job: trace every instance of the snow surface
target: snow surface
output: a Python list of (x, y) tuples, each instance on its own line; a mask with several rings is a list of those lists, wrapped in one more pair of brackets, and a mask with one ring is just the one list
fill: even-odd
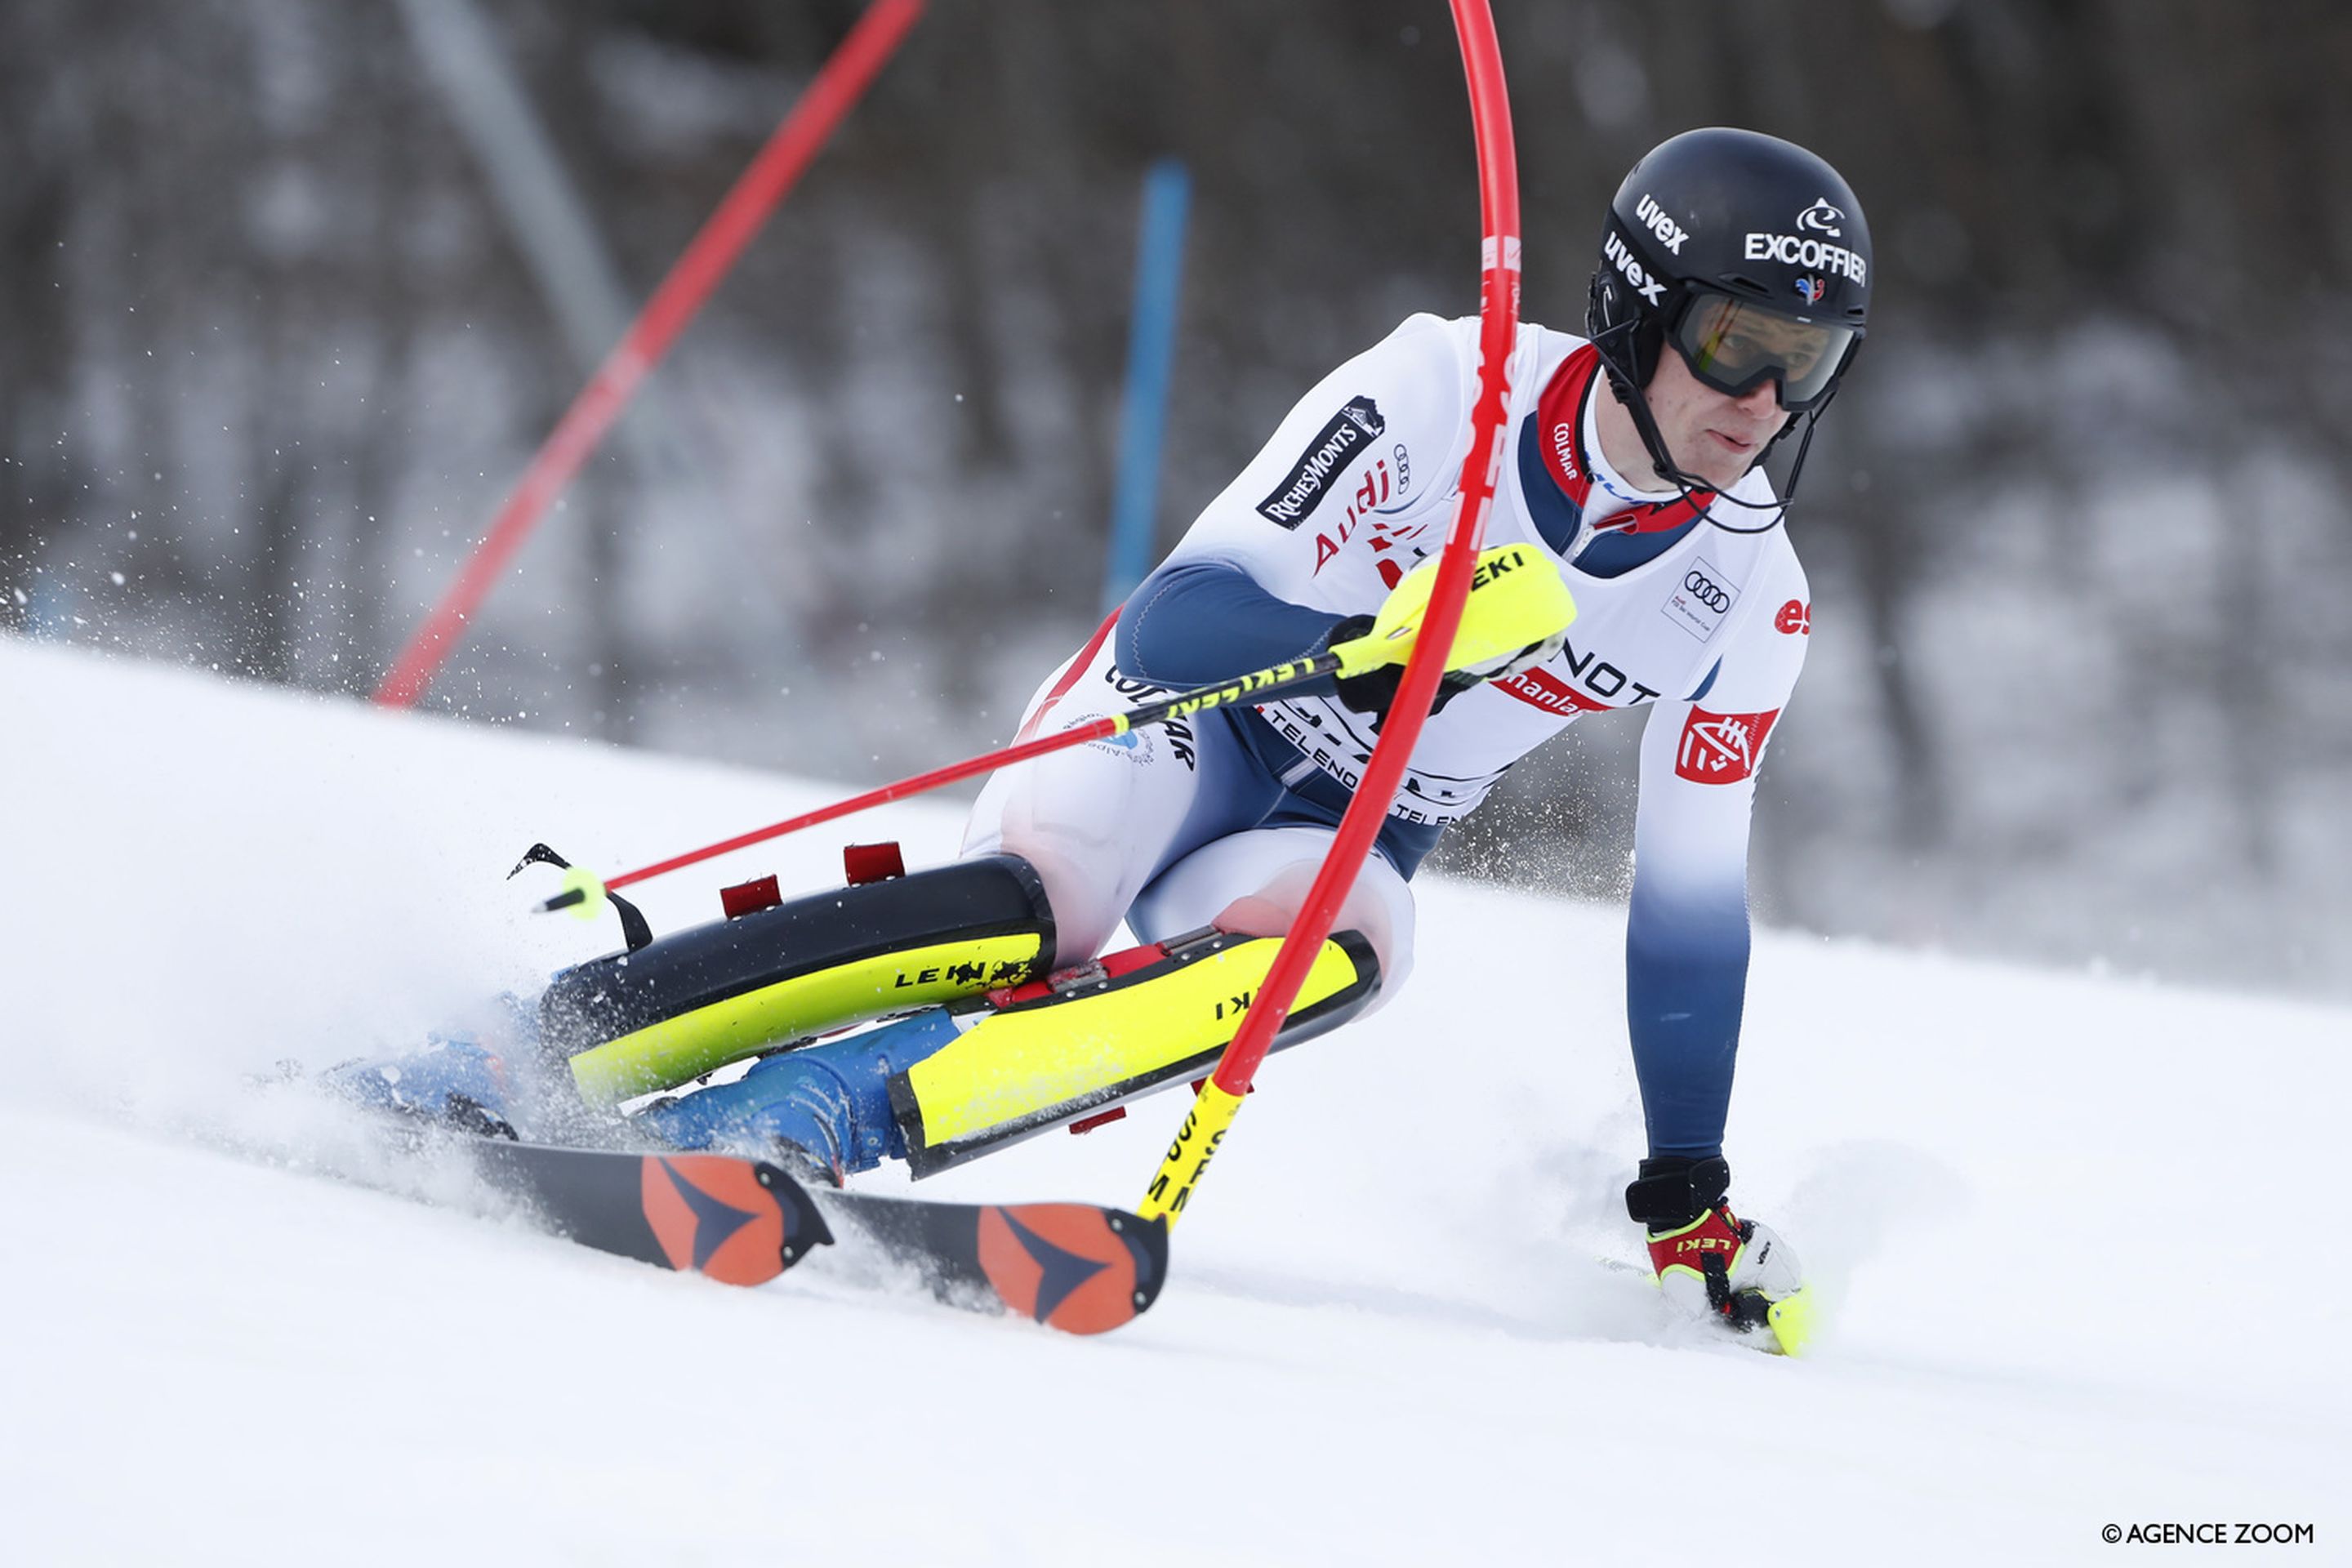
[[(11, 1563), (1004, 1563), (1601, 1562), (2109, 1562), (2103, 1524), (2241, 1520), (2313, 1523), (2318, 1559), (2343, 1559), (2347, 1317), (2352, 1267), (2330, 1221), (2352, 1013), (1766, 935), (1759, 942), (1732, 1139), (1739, 1205), (1783, 1229), (1835, 1306), (1825, 1342), (1801, 1363), (1675, 1333), (1643, 1281), (1595, 1262), (1635, 1254), (1617, 1198), (1640, 1139), (1622, 1037), (1619, 911), (1427, 881), (1413, 984), (1376, 1019), (1275, 1060), (1175, 1240), (1170, 1289), (1137, 1325), (1093, 1342), (866, 1292), (813, 1264), (766, 1289), (741, 1292), (585, 1251), (478, 1210), (454, 1172), (408, 1173), (424, 1204), (318, 1173), (368, 1158), (341, 1114), (247, 1076), (402, 1045), (493, 993), (614, 944), (611, 928), (521, 912), (544, 884), (499, 879), (533, 838), (612, 870), (817, 803), (828, 787), (360, 707), (0, 639), (0, 816), (7, 836), (0, 963), (0, 1554)], [(1084, 1140), (1052, 1134), (929, 1184), (950, 1195), (1133, 1201), (1180, 1107), (1162, 1099)], [(952, 850), (957, 812), (920, 804), (848, 824), (856, 837), (901, 837), (918, 864)], [(845, 834), (826, 831), (725, 863), (819, 885)], [(657, 930), (715, 915), (714, 876), (682, 874), (645, 889)]]

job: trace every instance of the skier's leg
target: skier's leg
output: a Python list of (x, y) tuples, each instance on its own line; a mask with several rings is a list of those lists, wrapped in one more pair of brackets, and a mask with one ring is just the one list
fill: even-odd
[[(649, 1122), (666, 1136), (699, 1146), (783, 1141), (839, 1169), (865, 1170), (884, 1157), (907, 1158), (922, 1175), (1043, 1129), (1205, 1071), (1233, 1036), (1330, 846), (1329, 829), (1297, 826), (1234, 833), (1189, 852), (1149, 883), (1129, 917), (1139, 937), (1159, 942), (1018, 992), (1011, 1007), (972, 1020), (908, 1023), (771, 1060), (738, 1084), (702, 1092)], [(1363, 869), (1276, 1045), (1286, 1047), (1360, 1013), (1393, 985), (1389, 964), (1409, 968), (1414, 922), (1411, 889), (1385, 858), (1376, 856)]]
[[(1200, 725), (1181, 720), (1057, 752), (992, 774), (969, 815), (962, 852), (967, 857), (1003, 853), (1018, 856), (1036, 869), (1056, 923), (1062, 963), (1075, 964), (1108, 944), (1138, 894), (1168, 861), (1200, 841), (1256, 819), (1276, 799), (1274, 782), (1261, 775), (1219, 719), (1213, 715)], [(1107, 638), (1042, 684), (1024, 712), (1021, 737), (1070, 727), (1165, 696), (1167, 689), (1125, 678), (1116, 668)]]
[[(1134, 895), (1168, 861), (1202, 838), (1262, 814), (1279, 792), (1222, 727), (1204, 733), (1181, 721), (1077, 746), (993, 774), (972, 811), (960, 862), (900, 879), (816, 897), (748, 918), (764, 924), (798, 923), (782, 946), (810, 957), (789, 976), (762, 981), (758, 996), (738, 1002), (741, 921), (712, 929), (725, 953), (692, 955), (668, 987), (648, 973), (650, 949), (576, 970), (549, 991), (545, 1035), (572, 1051), (572, 1075), (593, 1104), (672, 1087), (768, 1043), (931, 1002), (960, 1000), (1021, 983), (1092, 956), (1112, 936)], [(1077, 723), (1148, 700), (1163, 690), (1120, 676), (1107, 637), (1047, 680), (1029, 705), (1022, 732)], [(1016, 912), (994, 897), (976, 926), (966, 917), (966, 884), (999, 883), (1013, 875), (1022, 885)], [(1047, 939), (1008, 956), (1003, 942), (1034, 929)], [(680, 991), (691, 992), (694, 1011), (678, 1020)], [(631, 998), (651, 998), (653, 1007), (630, 1010)], [(748, 1010), (740, 1026), (719, 1014)]]
[(1018, 858), (992, 856), (816, 893), (667, 935), (647, 947), (583, 963), (556, 976), (540, 1001), (540, 1033), (547, 1056), (566, 1066), (582, 1101), (608, 1107), (633, 1096), (671, 1088), (781, 1041), (819, 1034), (862, 1019), (965, 998), (1044, 974), (1055, 961), (1055, 932), (1037, 877)]
[[(1124, 952), (1014, 994), (1003, 1007), (960, 1018), (938, 1008), (856, 1036), (766, 1059), (735, 1083), (711, 1088), (640, 1113), (639, 1123), (684, 1148), (730, 1147), (771, 1153), (784, 1143), (837, 1172), (868, 1169), (885, 1157), (906, 1158), (919, 1177), (1139, 1095), (1203, 1075), (1234, 1036), (1280, 943), (1274, 939), (1236, 937), (1204, 930), (1175, 942)], [(1313, 1037), (1358, 1013), (1379, 986), (1379, 970), (1367, 941), (1345, 931), (1327, 941), (1275, 1043), (1277, 1049)]]
[[(1262, 828), (1233, 834), (1207, 843), (1168, 867), (1142, 891), (1129, 915), (1130, 923), (1142, 939), (1212, 925), (1223, 931), (1280, 937), (1294, 924), (1328, 850), (1334, 834), (1325, 827), (1302, 826)], [(1381, 981), (1375, 1007), (1400, 989), (1412, 966), (1415, 909), (1410, 887), (1383, 856), (1376, 852), (1363, 865), (1334, 923), (1334, 928), (1360, 931), (1377, 955)]]
[[(1087, 1008), (1062, 1007), (1071, 991), (1030, 986), (1017, 1007), (977, 1020), (905, 1023), (770, 1059), (737, 1083), (712, 1088), (641, 1119), (666, 1137), (699, 1146), (782, 1140), (841, 1168), (859, 1169), (909, 1150), (887, 1083), (935, 1051), (944, 1058), (921, 1072), (904, 1109), (919, 1172), (1171, 1079), (1189, 1061), (1231, 1037), (1215, 1007), (1255, 983), (1231, 977), (1258, 958), (1223, 953), (1223, 942), (1169, 952), (1129, 952)], [(1153, 727), (999, 771), (985, 787), (967, 826), (964, 866), (1013, 858), (1037, 878), (1062, 966), (1080, 964), (1112, 937), (1134, 896), (1167, 864), (1205, 839), (1262, 817), (1282, 793), (1221, 720)], [(1162, 689), (1125, 679), (1115, 668), (1107, 639), (1051, 677), (1030, 702), (1021, 733), (1075, 724), (1150, 700)], [(1230, 980), (1234, 989), (1206, 1003), (1214, 1042), (1194, 1023), (1164, 1027), (1181, 1003)], [(1359, 946), (1333, 962), (1350, 983), (1370, 984), (1370, 956)], [(1076, 1075), (1055, 1065), (1091, 1038)], [(1052, 1030), (1037, 1025), (1030, 1011), (1051, 1003), (1056, 1009)], [(1019, 1061), (998, 1059), (999, 1047), (1022, 1040)], [(1030, 1046), (1067, 1025), (1065, 1044)]]
[[(583, 1098), (597, 1106), (673, 1087), (773, 1043), (933, 1003), (961, 1001), (1042, 976), (1055, 964), (1090, 957), (1117, 927), (1127, 902), (1164, 860), (1196, 812), (1203, 750), (1181, 722), (1078, 747), (994, 774), (974, 811), (962, 858), (953, 865), (796, 900), (568, 971), (551, 986), (542, 1005), (544, 1037), (568, 1058)], [(1120, 710), (1159, 691), (1118, 675), (1107, 635), (1047, 679), (1024, 713), (1024, 734)]]

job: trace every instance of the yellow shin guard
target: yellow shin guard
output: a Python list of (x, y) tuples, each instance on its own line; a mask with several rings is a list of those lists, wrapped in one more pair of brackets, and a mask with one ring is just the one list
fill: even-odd
[[(1280, 942), (1203, 931), (1165, 944), (1162, 956), (1117, 974), (1096, 963), (1055, 978), (1048, 993), (993, 1012), (949, 1045), (891, 1079), (887, 1088), (914, 1175), (925, 1176), (1071, 1120), (1209, 1071), (1232, 1037), (1272, 964)], [(1278, 1050), (1335, 1026), (1359, 1012), (1378, 989), (1378, 966), (1369, 943), (1357, 932), (1341, 931), (1326, 941), (1274, 1045)]]

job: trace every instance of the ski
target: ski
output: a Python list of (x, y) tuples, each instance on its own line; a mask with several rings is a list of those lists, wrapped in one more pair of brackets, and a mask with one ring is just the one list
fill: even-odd
[(1169, 1247), (1167, 1224), (1107, 1206), (1068, 1202), (969, 1205), (816, 1189), (818, 1205), (868, 1237), (885, 1254), (916, 1268), (939, 1300), (977, 1310), (1014, 1312), (1057, 1331), (1082, 1335), (1105, 1332), (1129, 1322), (1153, 1305), (1165, 1280)]
[(710, 1154), (650, 1155), (511, 1142), (491, 1136), (467, 1140), (467, 1152), (488, 1184), (520, 1201), (555, 1233), (593, 1248), (681, 1271), (698, 1271), (724, 1283), (752, 1286), (772, 1279), (834, 1237), (806, 1190), (778, 1167), (753, 1161)]
[(662, 1267), (746, 1286), (765, 1283), (845, 1235), (855, 1235), (916, 1272), (939, 1300), (968, 1310), (1017, 1313), (1059, 1331), (1092, 1335), (1119, 1327), (1150, 1308), (1164, 1282), (1168, 1252), (1166, 1226), (1121, 1210), (1077, 1203), (966, 1205), (808, 1187), (773, 1163), (720, 1153), (652, 1154), (518, 1142), (488, 1136), (468, 1142), (476, 1165), (491, 1184), (526, 1205), (553, 1231), (585, 1246)]

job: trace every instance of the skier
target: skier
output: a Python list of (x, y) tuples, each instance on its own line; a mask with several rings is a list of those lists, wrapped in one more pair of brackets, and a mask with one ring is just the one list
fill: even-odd
[[(1859, 202), (1827, 163), (1786, 141), (1721, 127), (1676, 135), (1637, 163), (1611, 204), (1580, 338), (1523, 324), (1510, 361), (1504, 458), (1486, 542), (1560, 576), (1577, 606), (1567, 634), (1450, 668), (1376, 845), (1276, 1045), (1281, 1048), (1393, 995), (1412, 965), (1414, 868), (1519, 757), (1582, 716), (1645, 707), (1626, 962), (1628, 1019), (1649, 1144), (1625, 1197), (1668, 1298), (1694, 1314), (1745, 1329), (1769, 1321), (1803, 1286), (1796, 1257), (1768, 1227), (1733, 1214), (1723, 1143), (1748, 960), (1746, 846), (1757, 769), (1803, 662), (1811, 605), (1764, 458), (1793, 433), (1792, 496), (1813, 428), (1864, 335), (1872, 250)], [(993, 775), (972, 809), (959, 862), (782, 907), (800, 930), (860, 930), (859, 953), (948, 953), (928, 968), (903, 962), (892, 984), (918, 1002), (994, 991), (993, 1010), (923, 1009), (864, 1032), (764, 1058), (739, 1079), (650, 1106), (636, 1121), (680, 1147), (792, 1147), (837, 1173), (904, 1157), (919, 1174), (1206, 1070), (1301, 906), (1398, 690), (1398, 661), (1310, 689), (1075, 748)], [(1477, 389), (1478, 321), (1417, 315), (1317, 384), (1123, 607), (1031, 700), (1020, 728), (1026, 736), (1364, 639), (1444, 545)], [(886, 1010), (872, 1000), (795, 1016), (801, 1035)], [(817, 984), (854, 968), (846, 950), (803, 966)], [(1145, 946), (1095, 962), (1123, 921)], [(478, 1062), (466, 1079), (468, 1106), (499, 1089)], [(1475, 644), (1483, 601), (1473, 594), (1456, 649)]]

